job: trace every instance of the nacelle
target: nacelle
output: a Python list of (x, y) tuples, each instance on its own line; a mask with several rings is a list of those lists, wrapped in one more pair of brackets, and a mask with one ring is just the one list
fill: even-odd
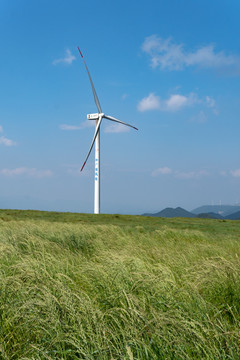
[(97, 120), (104, 117), (105, 116), (104, 113), (96, 113), (92, 114), (88, 114), (87, 117), (88, 120)]
[(98, 120), (99, 118), (99, 114), (97, 113), (93, 113), (95, 114), (88, 114), (87, 117), (88, 120)]

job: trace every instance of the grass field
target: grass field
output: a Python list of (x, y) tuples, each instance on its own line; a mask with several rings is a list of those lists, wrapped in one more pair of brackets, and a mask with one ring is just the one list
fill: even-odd
[(95, 215), (30, 211), (0, 210), (0, 359), (125, 359), (240, 359), (240, 221), (198, 219), (168, 219), (113, 215)]

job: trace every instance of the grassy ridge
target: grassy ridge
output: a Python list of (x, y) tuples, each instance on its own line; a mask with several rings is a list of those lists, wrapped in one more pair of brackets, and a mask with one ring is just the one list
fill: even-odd
[(0, 277), (1, 281), (0, 298), (0, 359), (198, 359), (240, 359), (240, 353), (240, 222), (196, 219), (163, 219), (128, 216), (72, 214), (1, 210), (0, 215)]

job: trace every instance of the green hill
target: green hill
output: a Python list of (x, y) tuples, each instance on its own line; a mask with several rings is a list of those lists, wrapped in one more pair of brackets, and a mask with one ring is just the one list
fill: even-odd
[(1, 278), (0, 299), (0, 359), (23, 360), (61, 359), (68, 360), (87, 359), (91, 360), (142, 359), (240, 359), (240, 330), (239, 326), (240, 308), (240, 221), (187, 218), (172, 219), (153, 217), (109, 215), (98, 215), (28, 211), (0, 210), (0, 274)]
[(180, 217), (191, 218), (197, 216), (180, 207), (174, 208), (172, 208), (168, 207), (170, 208), (165, 208), (165, 209), (157, 213), (152, 214), (148, 213), (142, 215), (144, 216), (159, 217), (173, 218), (176, 217)]
[(199, 218), (218, 219), (223, 219), (225, 218), (220, 215), (212, 212), (208, 212), (210, 213), (201, 213), (196, 216)]
[(240, 220), (240, 211), (238, 211), (236, 212), (231, 214), (227, 216), (226, 215), (226, 219), (233, 220)]

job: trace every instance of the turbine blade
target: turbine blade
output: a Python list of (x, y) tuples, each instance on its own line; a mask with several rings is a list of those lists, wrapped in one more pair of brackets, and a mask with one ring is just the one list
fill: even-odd
[(111, 116), (105, 115), (103, 117), (109, 120), (120, 123), (121, 124), (128, 126), (136, 130), (137, 130), (139, 129), (134, 126), (121, 121)]
[(97, 98), (97, 94), (94, 87), (93, 82), (91, 77), (87, 66), (84, 58), (81, 52), (79, 46), (78, 48), (79, 52), (82, 58), (86, 68), (89, 78), (91, 85), (94, 98), (95, 103), (98, 109), (99, 113), (102, 113), (101, 107), (99, 101), (98, 96)]
[(102, 119), (102, 118), (101, 116), (96, 127), (96, 129), (94, 135), (89, 151), (85, 160), (81, 169), (81, 171), (82, 171), (88, 159), (91, 152), (97, 136), (99, 132), (100, 126)]

